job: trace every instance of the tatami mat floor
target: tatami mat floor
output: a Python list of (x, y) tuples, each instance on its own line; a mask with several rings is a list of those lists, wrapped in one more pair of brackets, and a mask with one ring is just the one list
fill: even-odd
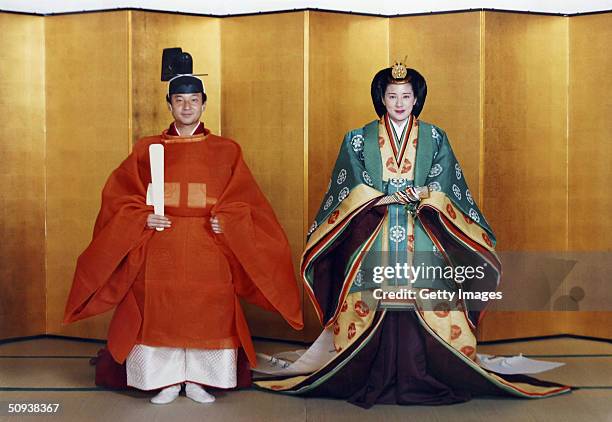
[[(544, 379), (584, 387), (566, 395), (539, 400), (480, 398), (458, 405), (436, 407), (414, 406), (378, 406), (365, 410), (338, 400), (306, 399), (267, 393), (252, 389), (225, 393), (216, 392), (217, 401), (210, 405), (200, 405), (182, 396), (166, 407), (151, 405), (148, 401), (151, 394), (138, 392), (116, 392), (99, 389), (93, 384), (94, 368), (89, 365), (89, 357), (94, 356), (101, 344), (50, 338), (0, 344), (0, 421), (20, 420), (24, 416), (9, 416), (6, 412), (7, 403), (60, 403), (59, 414), (37, 417), (32, 420), (71, 421), (156, 421), (177, 420), (238, 421), (350, 421), (361, 420), (392, 421), (396, 420), (472, 422), (483, 421), (612, 421), (612, 343), (566, 338), (547, 339), (480, 346), (479, 352), (502, 355), (522, 353), (544, 359), (563, 362), (567, 365), (540, 375)], [(256, 346), (259, 351), (272, 352), (301, 348), (292, 344), (257, 341)]]

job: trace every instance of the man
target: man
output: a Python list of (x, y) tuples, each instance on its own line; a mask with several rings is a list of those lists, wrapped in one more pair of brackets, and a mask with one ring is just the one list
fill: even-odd
[[(126, 362), (128, 385), (144, 390), (162, 389), (151, 401), (157, 404), (170, 403), (179, 395), (182, 383), (186, 383), (186, 396), (203, 404), (215, 398), (204, 390), (203, 385), (224, 388), (236, 387), (238, 349), (243, 349), (251, 365), (255, 366), (255, 353), (238, 297), (281, 314), (295, 329), (303, 326), (297, 286), (295, 282), (288, 241), (269, 204), (260, 190), (243, 160), (239, 145), (231, 140), (213, 135), (200, 120), (208, 99), (202, 81), (192, 74), (191, 56), (175, 48), (174, 55), (164, 53), (165, 67), (172, 70), (166, 99), (174, 121), (161, 135), (144, 138), (137, 142), (132, 153), (111, 175), (103, 191), (101, 209), (96, 222), (92, 242), (79, 258), (65, 314), (65, 322), (72, 322), (116, 308), (108, 333), (108, 348), (116, 363)], [(148, 150), (153, 143), (164, 146), (164, 186), (165, 216), (154, 214), (147, 200), (151, 194), (151, 176)]]

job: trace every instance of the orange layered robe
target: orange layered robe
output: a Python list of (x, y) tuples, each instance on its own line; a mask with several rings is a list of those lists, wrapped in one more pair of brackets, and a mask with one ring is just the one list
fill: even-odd
[[(213, 135), (206, 129), (203, 134), (187, 137), (170, 136), (166, 130), (161, 135), (142, 139), (123, 163), (112, 173), (103, 190), (101, 209), (97, 218), (91, 243), (78, 259), (72, 287), (65, 310), (65, 322), (70, 323), (116, 308), (108, 331), (108, 349), (117, 362), (122, 363), (136, 343), (153, 346), (210, 349), (243, 347), (252, 367), (256, 361), (248, 327), (239, 302), (238, 297), (272, 311), (279, 312), (293, 328), (303, 328), (300, 300), (287, 239), (270, 206), (244, 162), (239, 145), (231, 140)], [(151, 181), (148, 148), (153, 143), (163, 144), (165, 151), (165, 212), (173, 226), (160, 232), (146, 228), (146, 220), (153, 208), (146, 204), (147, 189)], [(213, 233), (209, 221), (211, 216), (217, 216), (224, 231), (220, 236)]]

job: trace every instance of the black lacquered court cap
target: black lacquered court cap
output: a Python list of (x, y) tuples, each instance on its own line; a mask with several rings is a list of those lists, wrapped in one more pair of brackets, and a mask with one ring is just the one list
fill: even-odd
[(168, 95), (188, 93), (200, 93), (205, 94), (204, 86), (200, 78), (193, 74), (193, 62), (192, 57), (188, 52), (184, 52), (181, 48), (167, 48), (163, 50), (162, 59), (161, 81), (169, 81)]

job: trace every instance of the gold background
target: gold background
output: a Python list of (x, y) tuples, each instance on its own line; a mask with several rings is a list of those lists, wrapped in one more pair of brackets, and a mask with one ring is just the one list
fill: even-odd
[(424, 108), (419, 118), (442, 128), (447, 134), (457, 158), (461, 165), (475, 200), (479, 202), (480, 164), (480, 104), (481, 100), (480, 85), (481, 74), (480, 63), (480, 12), (394, 18), (390, 20), (389, 43), (389, 64), (407, 57), (407, 62), (424, 76), (427, 82), (428, 92)]
[[(345, 133), (377, 118), (370, 98), (370, 85), (373, 75), (387, 64), (388, 20), (380, 18), (317, 12), (309, 12), (309, 45), (306, 51), (308, 59), (308, 137), (307, 142), (308, 164), (307, 172), (304, 176), (308, 194), (308, 215), (302, 233), (306, 233), (310, 225), (314, 220), (327, 186)], [(306, 334), (307, 338), (316, 338), (320, 332), (320, 326), (313, 308), (308, 297), (304, 295)]]
[(34, 335), (45, 332), (45, 130), (44, 18), (0, 13), (2, 64), (0, 68), (0, 114), (2, 118), (0, 131), (0, 338)]
[[(171, 120), (165, 104), (165, 85), (159, 82), (161, 48), (179, 46), (192, 53), (196, 71), (210, 74), (204, 80), (210, 99), (203, 119), (212, 131), (237, 140), (243, 147), (245, 158), (288, 234), (297, 267), (306, 231), (317, 211), (344, 133), (376, 118), (370, 99), (370, 80), (378, 69), (404, 57), (427, 78), (429, 92), (422, 119), (438, 125), (447, 132), (473, 192), (498, 236), (500, 250), (562, 251), (583, 250), (610, 251), (608, 218), (612, 197), (606, 183), (610, 178), (610, 148), (605, 137), (610, 125), (610, 57), (604, 54), (610, 35), (610, 13), (576, 17), (480, 12), (384, 18), (322, 12), (296, 12), (225, 18), (215, 18), (136, 11), (123, 11), (40, 17), (0, 14), (3, 37), (0, 43), (11, 65), (0, 68), (0, 110), (6, 119), (0, 130), (5, 139), (18, 139), (1, 145), (3, 164), (2, 222), (6, 239), (1, 245), (0, 338), (45, 333), (104, 338), (108, 314), (66, 327), (60, 322), (76, 259), (89, 242), (102, 187), (109, 174), (129, 152), (132, 142), (144, 135), (159, 133)], [(606, 313), (530, 313), (490, 314), (481, 328), (481, 340), (565, 333), (610, 337)], [(311, 340), (320, 330), (305, 297), (307, 327), (304, 333), (294, 332), (275, 315), (248, 308), (253, 335)]]
[[(569, 222), (568, 245), (570, 251), (612, 251), (612, 220), (609, 216), (612, 211), (612, 191), (609, 184), (612, 179), (612, 168), (610, 161), (612, 150), (609, 133), (612, 128), (612, 82), (610, 78), (612, 59), (610, 52), (610, 41), (612, 37), (611, 13), (574, 17), (569, 20), (569, 58), (570, 74), (569, 95), (568, 182), (568, 218)], [(577, 334), (598, 337), (612, 337), (612, 331), (609, 312), (568, 312), (566, 316), (566, 328)], [(589, 284), (585, 288), (585, 300), (597, 293), (597, 288), (602, 289), (602, 297), (609, 297), (609, 280), (612, 273), (612, 262), (596, 262), (591, 267), (597, 266), (598, 272), (587, 271), (572, 278), (568, 287), (584, 285), (587, 279)]]
[(95, 219), (99, 210), (101, 189), (110, 173), (128, 155), (129, 147), (128, 65), (128, 12), (89, 14), (45, 17), (46, 94), (47, 136), (46, 165), (47, 183), (46, 237), (47, 259), (47, 333), (102, 338), (106, 337), (106, 326), (110, 313), (66, 326), (62, 325), (65, 304), (72, 281), (76, 259), (89, 243)]
[[(303, 245), (304, 167), (304, 18), (304, 13), (283, 13), (267, 15), (225, 18), (221, 21), (222, 32), (221, 54), (223, 87), (221, 101), (222, 112), (221, 129), (223, 135), (239, 142), (242, 148), (245, 160), (262, 190), (272, 205), (288, 237), (293, 253), (296, 270)], [(303, 333), (295, 331), (277, 314), (257, 309), (246, 304), (244, 308), (253, 335), (297, 339), (302, 339)]]
[[(563, 17), (528, 15), (486, 12), (484, 26), (484, 147), (483, 210), (496, 233), (499, 251), (565, 251), (567, 242), (567, 141), (568, 19)], [(490, 312), (480, 329), (481, 338), (488, 340), (502, 338), (535, 336), (571, 331), (565, 326), (563, 313), (540, 312)], [(503, 283), (513, 283), (507, 279)]]
[(612, 167), (609, 162), (612, 155), (612, 144), (608, 133), (612, 126), (612, 81), (610, 77), (612, 66), (612, 55), (609, 50), (612, 37), (612, 29), (610, 13), (587, 16), (583, 16), (570, 19), (570, 65), (569, 110), (570, 119), (568, 144), (569, 150), (569, 220), (569, 248), (575, 250), (612, 250), (612, 219), (597, 217), (610, 215), (612, 208), (612, 198), (610, 184), (612, 177)]

